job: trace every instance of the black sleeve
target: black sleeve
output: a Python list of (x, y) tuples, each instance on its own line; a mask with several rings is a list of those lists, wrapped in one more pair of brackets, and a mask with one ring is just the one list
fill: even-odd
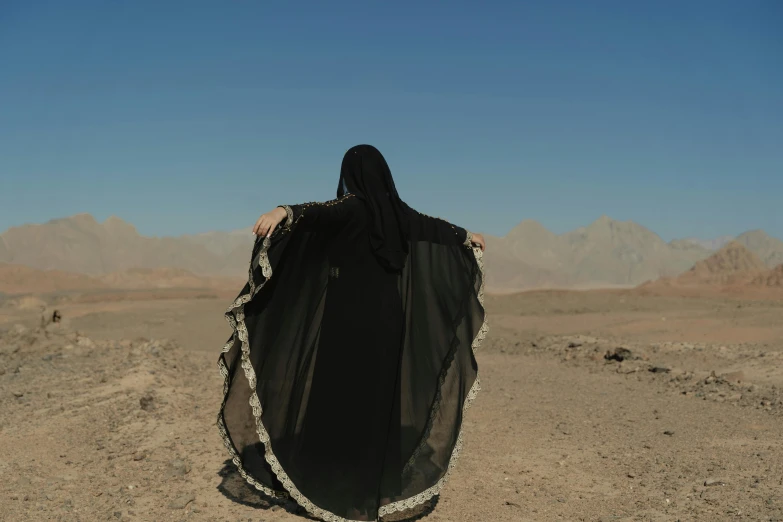
[(343, 223), (347, 220), (350, 206), (345, 203), (354, 197), (350, 194), (341, 198), (322, 203), (318, 202), (314, 202), (291, 205), (280, 205), (286, 212), (287, 216), (281, 227), (285, 229), (291, 229), (294, 225), (306, 228), (315, 228), (325, 226), (335, 225)]
[(469, 231), (440, 218), (431, 217), (414, 210), (410, 208), (412, 219), (412, 231), (414, 240), (421, 240), (444, 244), (453, 243), (464, 245), (468, 247), (472, 246), (471, 240), (472, 236)]

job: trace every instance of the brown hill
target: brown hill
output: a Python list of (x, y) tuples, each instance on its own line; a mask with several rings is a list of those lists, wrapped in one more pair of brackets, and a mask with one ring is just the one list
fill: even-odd
[(676, 278), (676, 285), (726, 285), (747, 283), (768, 270), (761, 258), (737, 241), (732, 241), (708, 258), (698, 262), (688, 271)]
[(647, 294), (690, 296), (729, 296), (739, 298), (752, 298), (757, 299), (780, 298), (783, 287), (783, 264), (771, 270), (769, 270), (759, 256), (736, 241), (732, 241), (707, 259), (697, 262), (691, 269), (676, 277), (651, 281), (637, 287), (637, 291)]
[(40, 270), (22, 265), (0, 264), (0, 293), (9, 295), (32, 294), (37, 295), (71, 291), (88, 292), (94, 291), (123, 290), (190, 289), (199, 289), (238, 290), (244, 283), (243, 278), (197, 276), (191, 272), (181, 269), (132, 269), (100, 276), (92, 276), (56, 270)]
[[(88, 214), (81, 214), (67, 218), (57, 219), (38, 225), (26, 225), (9, 229), (0, 236), (0, 262), (24, 265), (43, 270), (57, 269), (69, 272), (99, 275), (122, 271), (134, 268), (154, 268), (177, 267), (201, 275), (243, 276), (253, 242), (250, 234), (227, 233), (220, 240), (220, 233), (180, 237), (147, 237), (140, 235), (133, 226), (116, 217), (111, 217), (101, 224)], [(216, 245), (224, 247), (226, 251), (220, 252)]]
[(633, 222), (619, 222), (603, 216), (590, 225), (564, 234), (554, 234), (535, 221), (524, 221), (503, 238), (489, 237), (486, 257), (490, 289), (526, 289), (556, 287), (594, 287), (633, 286), (647, 280), (676, 275), (709, 255), (709, 251), (693, 243), (668, 244), (652, 231)]
[(40, 294), (74, 290), (94, 290), (106, 287), (102, 282), (86, 275), (72, 273), (56, 270), (48, 270), (44, 271), (22, 265), (8, 264), (0, 264), (0, 293), (9, 294)]
[(769, 288), (783, 288), (783, 264), (781, 264), (769, 271), (758, 275), (752, 281), (752, 285)]
[[(632, 287), (645, 281), (677, 276), (713, 253), (697, 240), (680, 240), (667, 243), (652, 231), (631, 221), (621, 222), (603, 216), (590, 225), (562, 234), (555, 234), (536, 221), (525, 220), (503, 237), (487, 236), (488, 250), (485, 256), (490, 291), (506, 291), (547, 288)], [(136, 288), (169, 284), (167, 277), (179, 277), (169, 273), (159, 282), (150, 281), (152, 274), (126, 273), (134, 269), (159, 270), (182, 269), (199, 277), (214, 276), (244, 277), (252, 244), (250, 231), (215, 232), (179, 237), (144, 237), (131, 225), (114, 216), (99, 224), (91, 215), (83, 214), (39, 224), (12, 228), (0, 235), (0, 262), (24, 265), (43, 270), (55, 269), (68, 272), (110, 277), (103, 281), (109, 285), (122, 285)], [(738, 241), (757, 254), (768, 267), (783, 263), (783, 243), (761, 231), (751, 231), (736, 237)]]

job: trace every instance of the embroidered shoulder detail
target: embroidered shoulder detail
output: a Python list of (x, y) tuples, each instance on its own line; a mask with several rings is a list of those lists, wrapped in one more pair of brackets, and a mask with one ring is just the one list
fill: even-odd
[(302, 204), (301, 206), (303, 210), (310, 207), (317, 206), (333, 206), (337, 204), (341, 203), (351, 198), (356, 197), (352, 194), (347, 194), (342, 197), (324, 202), (310, 202)]
[(346, 194), (345, 196), (332, 200), (324, 202), (310, 202), (294, 205), (278, 205), (286, 211), (286, 220), (282, 228), (284, 232), (290, 231), (299, 221), (305, 214), (308, 209), (315, 207), (330, 207), (336, 205), (354, 197), (354, 194)]
[[(459, 236), (459, 232), (458, 227), (446, 220), (440, 217), (433, 217), (415, 210), (415, 212), (424, 217), (440, 221), (450, 226), (456, 235)], [(466, 231), (467, 235), (467, 238), (463, 244), (468, 247), (472, 247), (472, 243), (470, 240), (472, 237), (470, 233)]]
[(463, 244), (465, 246), (469, 248), (472, 248), (473, 244), (473, 236), (471, 232), (470, 231), (466, 231), (466, 238)]

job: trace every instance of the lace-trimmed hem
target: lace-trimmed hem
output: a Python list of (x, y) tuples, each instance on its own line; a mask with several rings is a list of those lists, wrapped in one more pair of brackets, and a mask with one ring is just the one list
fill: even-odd
[[(224, 396), (217, 422), (219, 432), (240, 474), (250, 485), (274, 498), (292, 498), (311, 515), (321, 519), (325, 522), (361, 522), (343, 517), (318, 507), (299, 491), (278, 460), (270, 444), (270, 438), (262, 420), (263, 411), (256, 390), (257, 379), (250, 360), (250, 352), (247, 328), (244, 321), (244, 307), (256, 294), (271, 276), (272, 272), (268, 257), (269, 238), (265, 238), (259, 257), (259, 261), (265, 281), (256, 287), (254, 279), (252, 262), (249, 271), (248, 291), (239, 296), (228, 309), (225, 315), (234, 332), (228, 343), (224, 345), (218, 365), (224, 380)], [(223, 413), (229, 390), (229, 376), (223, 354), (231, 349), (238, 340), (240, 342), (241, 354), (241, 366), (251, 388), (249, 403), (256, 422), (257, 433), (264, 448), (264, 457), (278, 480), (286, 488), (285, 492), (274, 490), (258, 482), (244, 470), (241, 459), (229, 437), (223, 418)], [(439, 481), (424, 491), (409, 498), (384, 505), (379, 507), (379, 517), (417, 507), (440, 493), (448, 480), (460, 456), (463, 445), (464, 423), (461, 423), (458, 434), (446, 471)], [(478, 297), (480, 304), (484, 307), (484, 273), (483, 252), (475, 246), (472, 250), (478, 265), (481, 282)], [(463, 407), (463, 416), (472, 404), (481, 389), (478, 372), (475, 380), (465, 400)], [(485, 319), (471, 346), (475, 354), (489, 331), (485, 313)]]
[[(444, 364), (440, 374), (428, 420), (419, 443), (403, 468), (403, 476), (413, 466), (423, 450), (427, 445), (437, 414), (439, 413), (442, 401), (442, 389), (448, 375), (448, 371), (456, 355), (457, 345), (450, 352)], [(478, 298), (482, 307), (484, 303), (483, 268), (483, 252), (479, 249), (473, 250), (482, 276), (482, 284), (480, 288)], [(488, 325), (485, 320), (472, 344), (472, 348), (474, 355), (486, 336), (488, 331)], [(467, 237), (464, 245), (472, 248), (472, 234), (467, 230)], [(471, 389), (466, 400), (472, 401), (473, 390)]]

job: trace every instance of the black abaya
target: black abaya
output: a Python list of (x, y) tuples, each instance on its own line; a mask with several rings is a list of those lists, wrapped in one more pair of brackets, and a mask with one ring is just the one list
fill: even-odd
[(480, 388), (474, 352), (486, 334), (481, 251), (471, 246), (467, 231), (412, 210), (400, 200), (385, 162), (376, 149), (364, 145), (350, 150), (344, 159), (337, 201), (285, 207), (289, 218), (270, 238), (256, 240), (248, 283), (225, 315), (235, 330), (218, 363), (225, 378), (223, 404), (217, 420), (222, 437), (242, 476), (258, 489), (272, 496), (292, 498), (312, 514), (326, 521), (367, 520), (417, 506), (439, 493), (461, 450), (462, 415)]

